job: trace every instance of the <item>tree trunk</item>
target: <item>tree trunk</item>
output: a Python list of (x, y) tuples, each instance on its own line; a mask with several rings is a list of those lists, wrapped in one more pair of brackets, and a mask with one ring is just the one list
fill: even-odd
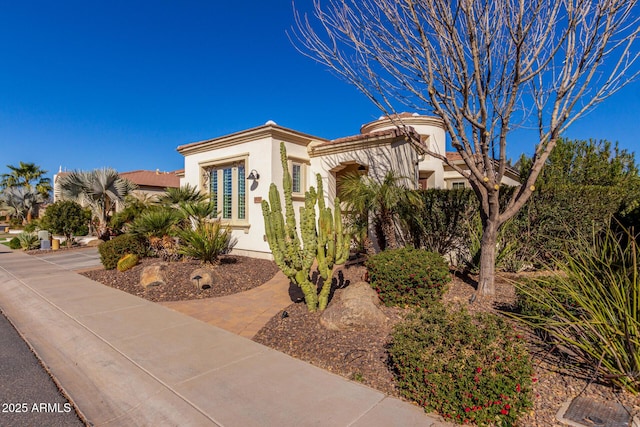
[(493, 295), (495, 292), (495, 260), (496, 254), (497, 232), (499, 227), (497, 219), (488, 219), (483, 222), (483, 232), (481, 242), (481, 247), (480, 266), (477, 292), (481, 295)]
[(392, 249), (397, 249), (399, 246), (396, 238), (394, 218), (390, 213), (384, 212), (381, 215), (381, 226), (385, 242), (385, 248)]
[(376, 254), (376, 250), (374, 246), (373, 242), (369, 237), (368, 235), (364, 237), (363, 245), (365, 250), (365, 251), (368, 256), (372, 256)]

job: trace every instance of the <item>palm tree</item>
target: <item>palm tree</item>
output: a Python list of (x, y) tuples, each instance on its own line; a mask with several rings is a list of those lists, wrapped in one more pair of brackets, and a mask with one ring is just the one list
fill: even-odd
[(138, 187), (129, 180), (120, 177), (116, 170), (109, 168), (101, 168), (89, 172), (81, 171), (75, 171), (63, 176), (60, 180), (61, 195), (63, 199), (72, 200), (90, 208), (93, 214), (98, 220), (98, 233), (101, 237), (107, 234), (109, 215), (114, 209), (117, 202), (123, 202), (126, 196)]
[(30, 223), (39, 206), (45, 201), (43, 195), (33, 188), (30, 189), (23, 186), (6, 187), (0, 195), (0, 199), (2, 204), (12, 209), (17, 217), (24, 223)]
[(346, 204), (347, 210), (353, 215), (352, 222), (358, 224), (367, 224), (369, 218), (373, 218), (374, 225), (380, 246), (384, 248), (398, 248), (399, 244), (396, 235), (396, 224), (400, 219), (398, 215), (400, 206), (413, 205), (418, 206), (419, 201), (414, 192), (410, 191), (400, 182), (406, 179), (397, 175), (392, 171), (388, 171), (380, 181), (356, 172), (345, 175), (340, 181), (340, 197)]
[(160, 196), (159, 201), (161, 204), (169, 206), (178, 206), (182, 203), (197, 203), (205, 201), (208, 197), (206, 194), (200, 192), (196, 187), (192, 187), (189, 183), (178, 188), (167, 188), (164, 195)]
[(216, 210), (216, 204), (212, 201), (203, 201), (199, 202), (180, 202), (179, 207), (180, 211), (189, 222), (192, 230), (195, 230), (200, 225), (206, 222), (206, 220), (217, 214)]
[(0, 188), (24, 187), (28, 190), (34, 189), (43, 196), (44, 199), (47, 199), (51, 190), (52, 190), (50, 178), (43, 176), (47, 174), (47, 171), (42, 169), (33, 163), (29, 163), (19, 162), (19, 166), (7, 165), (11, 172), (0, 176)]

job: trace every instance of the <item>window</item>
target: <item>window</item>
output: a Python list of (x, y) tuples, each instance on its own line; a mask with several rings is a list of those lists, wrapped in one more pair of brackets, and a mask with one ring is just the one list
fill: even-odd
[(307, 170), (307, 166), (308, 162), (302, 159), (289, 157), (288, 162), (289, 171), (291, 176), (292, 184), (292, 194), (296, 200), (302, 200), (299, 198), (303, 197), (307, 188), (306, 176)]
[(295, 193), (301, 193), (302, 191), (302, 173), (301, 175), (302, 168), (300, 164), (294, 163), (292, 165), (292, 192)]
[(452, 185), (452, 189), (464, 189), (465, 187), (465, 183), (463, 182), (453, 182)]
[(245, 162), (244, 161), (236, 161), (223, 164), (205, 167), (209, 174), (209, 189), (210, 195), (215, 207), (215, 210), (221, 218), (230, 222), (244, 222), (247, 218), (246, 208), (247, 204), (246, 181), (246, 176)]

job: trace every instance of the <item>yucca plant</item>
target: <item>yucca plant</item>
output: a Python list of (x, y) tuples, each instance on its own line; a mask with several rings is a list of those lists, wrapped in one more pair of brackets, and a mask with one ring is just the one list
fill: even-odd
[[(635, 394), (640, 392), (640, 294), (638, 237), (630, 229), (617, 234), (609, 229), (600, 235), (595, 235), (591, 238), (581, 238), (576, 244), (579, 249), (566, 254), (557, 264), (558, 273), (547, 278), (543, 277), (516, 284), (518, 292), (534, 303), (540, 309), (538, 313), (524, 311), (518, 318), (528, 324), (547, 332), (549, 337), (595, 368), (601, 379), (609, 381)], [(553, 292), (548, 291), (552, 283)]]
[(181, 230), (178, 233), (181, 243), (179, 251), (183, 255), (200, 260), (204, 263), (208, 263), (213, 264), (217, 262), (219, 256), (228, 252), (232, 249), (234, 242), (232, 241), (231, 230), (227, 227), (223, 226), (219, 220), (216, 220), (211, 222), (201, 223), (194, 229), (189, 228)]

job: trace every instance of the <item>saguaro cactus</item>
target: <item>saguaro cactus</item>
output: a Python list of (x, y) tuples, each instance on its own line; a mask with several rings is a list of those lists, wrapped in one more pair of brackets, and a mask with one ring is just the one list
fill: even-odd
[[(350, 239), (343, 230), (339, 200), (337, 198), (333, 215), (330, 208), (325, 207), (324, 196), (321, 177), (317, 174), (318, 192), (312, 186), (305, 194), (305, 206), (300, 208), (300, 236), (298, 235), (292, 197), (292, 180), (288, 169), (285, 144), (281, 143), (280, 150), (283, 173), (283, 188), (285, 212), (283, 217), (280, 195), (275, 184), (271, 184), (269, 191), (269, 201), (263, 200), (262, 205), (267, 240), (277, 265), (286, 276), (302, 290), (309, 311), (314, 312), (326, 308), (331, 287), (331, 279), (334, 266), (345, 263), (348, 257)], [(325, 280), (319, 296), (316, 284), (311, 281), (310, 276), (312, 266), (316, 258), (320, 275)], [(318, 226), (316, 229), (316, 202), (318, 202)]]

